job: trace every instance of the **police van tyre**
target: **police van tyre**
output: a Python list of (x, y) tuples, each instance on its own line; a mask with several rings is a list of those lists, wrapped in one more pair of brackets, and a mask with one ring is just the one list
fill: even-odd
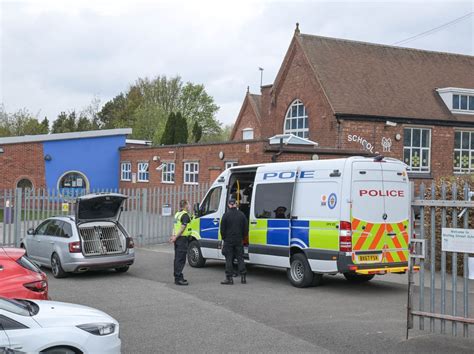
[(187, 257), (189, 265), (196, 268), (199, 268), (204, 266), (206, 262), (206, 260), (202, 255), (200, 247), (198, 241), (194, 240), (190, 242), (188, 249)]
[(344, 276), (348, 281), (356, 283), (360, 283), (369, 281), (374, 278), (375, 274), (366, 274), (368, 275), (363, 274), (349, 273), (343, 273)]
[(313, 273), (305, 255), (301, 253), (296, 253), (291, 257), (290, 262), (290, 267), (287, 271), (288, 278), (293, 286), (300, 288), (304, 288), (312, 285), (314, 277), (319, 275)]

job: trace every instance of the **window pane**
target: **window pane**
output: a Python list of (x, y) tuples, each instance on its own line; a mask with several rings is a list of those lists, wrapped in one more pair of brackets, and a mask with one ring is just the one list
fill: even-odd
[(459, 149), (461, 145), (461, 132), (455, 132), (455, 138), (454, 147), (455, 149)]
[(469, 110), (473, 110), (474, 112), (474, 96), (469, 96)]
[(407, 147), (411, 146), (411, 129), (407, 128), (408, 129), (404, 129), (404, 146)]
[(464, 149), (468, 149), (469, 147), (469, 132), (462, 132), (462, 148)]
[(298, 116), (302, 117), (302, 116), (306, 115), (304, 113), (304, 107), (302, 104), (298, 106)]
[(287, 119), (286, 121), (285, 128), (286, 130), (290, 129), (290, 120)]
[(297, 111), (298, 107), (295, 105), (296, 106), (292, 106), (292, 117), (296, 117), (298, 112)]
[(304, 120), (303, 118), (299, 118), (298, 121), (298, 129), (303, 129), (304, 127)]
[(463, 169), (467, 169), (469, 166), (469, 151), (463, 151), (461, 155), (461, 166)]
[(423, 129), (422, 132), (422, 147), (429, 147), (429, 132), (431, 132), (427, 129)]
[(410, 166), (410, 150), (408, 149), (404, 149), (404, 155), (403, 159), (404, 163)]
[(427, 167), (429, 166), (429, 150), (425, 149), (423, 150), (422, 151), (422, 160), (421, 165)]
[(453, 109), (459, 109), (459, 95), (453, 95)]
[(468, 96), (464, 95), (461, 95), (460, 98), (461, 98), (460, 101), (460, 108), (463, 110), (467, 110), (467, 100)]
[(412, 146), (416, 147), (420, 147), (421, 146), (420, 137), (420, 129), (413, 129), (413, 141)]
[(455, 151), (454, 154), (454, 167), (457, 168), (455, 167), (459, 168), (460, 166), (460, 159), (461, 153), (459, 151)]
[(297, 129), (297, 121), (296, 119), (292, 119), (291, 122), (291, 129)]
[(412, 149), (411, 160), (411, 164), (414, 168), (418, 168), (420, 166), (421, 158), (420, 149)]
[(308, 118), (304, 118), (304, 128), (308, 128)]
[(293, 193), (293, 183), (280, 183), (276, 184), (259, 184), (256, 191), (255, 216), (258, 218), (289, 218), (291, 205), (291, 200)]

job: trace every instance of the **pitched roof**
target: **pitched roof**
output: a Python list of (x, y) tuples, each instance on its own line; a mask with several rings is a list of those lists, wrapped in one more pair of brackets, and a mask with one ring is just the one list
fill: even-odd
[(249, 94), (250, 101), (255, 113), (258, 120), (261, 121), (261, 95), (255, 94)]
[(474, 117), (467, 115), (453, 115), (442, 101), (435, 88), (447, 87), (474, 88), (474, 56), (429, 51), (360, 42), (303, 34), (295, 35), (326, 94), (330, 102), (335, 114), (413, 118), (422, 119), (474, 121)]

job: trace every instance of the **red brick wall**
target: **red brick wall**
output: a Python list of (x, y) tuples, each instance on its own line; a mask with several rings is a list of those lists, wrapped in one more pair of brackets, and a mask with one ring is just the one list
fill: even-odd
[(261, 139), (261, 134), (260, 127), (258, 121), (255, 111), (250, 102), (251, 97), (247, 94), (243, 104), (242, 110), (240, 114), (240, 119), (238, 119), (238, 124), (234, 127), (233, 134), (230, 138), (230, 140), (235, 141), (242, 141), (242, 129), (249, 128), (253, 128), (254, 132), (254, 139)]
[(294, 41), (287, 58), (289, 66), (285, 69), (279, 79), (271, 89), (271, 95), (263, 95), (262, 110), (264, 112), (262, 120), (262, 130), (264, 139), (283, 132), (284, 120), (289, 107), (295, 99), (300, 99), (306, 107), (306, 111), (308, 115), (309, 133), (309, 139), (318, 142), (320, 146), (329, 147), (336, 147), (336, 120), (322, 89), (316, 79), (314, 74), (301, 49), (297, 43)]
[[(140, 182), (134, 183), (120, 180), (120, 188), (137, 188), (156, 187), (166, 185), (161, 182), (162, 176), (162, 172), (155, 169), (163, 162), (168, 161), (175, 161), (175, 185), (179, 185), (183, 184), (184, 161), (195, 161), (199, 162), (199, 181), (203, 183), (208, 182), (213, 182), (215, 178), (224, 170), (225, 161), (237, 161), (239, 165), (252, 164), (259, 162), (271, 162), (271, 154), (263, 154), (263, 142), (248, 141), (250, 142), (218, 144), (175, 146), (139, 148), (126, 148), (121, 150), (121, 161), (127, 161), (132, 163), (132, 173), (137, 173), (137, 163), (140, 161), (150, 161), (149, 176), (149, 183)], [(218, 155), (220, 151), (224, 151), (224, 159), (220, 160)], [(153, 161), (153, 156), (160, 156), (160, 161)], [(245, 147), (248, 146), (248, 153)]]
[(28, 178), (33, 184), (34, 188), (45, 188), (46, 185), (45, 180), (44, 159), (43, 152), (43, 145), (40, 143), (21, 143), (17, 144), (6, 144), (1, 146), (5, 152), (0, 153), (0, 189), (7, 189), (16, 188), (16, 183), (23, 178)]

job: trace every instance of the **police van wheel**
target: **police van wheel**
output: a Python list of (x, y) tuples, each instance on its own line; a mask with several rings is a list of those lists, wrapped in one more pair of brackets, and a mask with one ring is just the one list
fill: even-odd
[(374, 278), (375, 274), (366, 274), (368, 275), (362, 274), (348, 273), (344, 273), (344, 276), (348, 281), (356, 283), (360, 283), (369, 281)]
[(305, 255), (301, 253), (297, 253), (292, 256), (290, 260), (290, 268), (286, 270), (288, 277), (292, 285), (299, 288), (303, 288), (312, 285), (314, 275), (308, 262)]
[(199, 244), (196, 240), (192, 240), (194, 241), (191, 241), (188, 248), (187, 257), (189, 265), (193, 267), (199, 268), (204, 266), (206, 262), (206, 258), (203, 258)]

